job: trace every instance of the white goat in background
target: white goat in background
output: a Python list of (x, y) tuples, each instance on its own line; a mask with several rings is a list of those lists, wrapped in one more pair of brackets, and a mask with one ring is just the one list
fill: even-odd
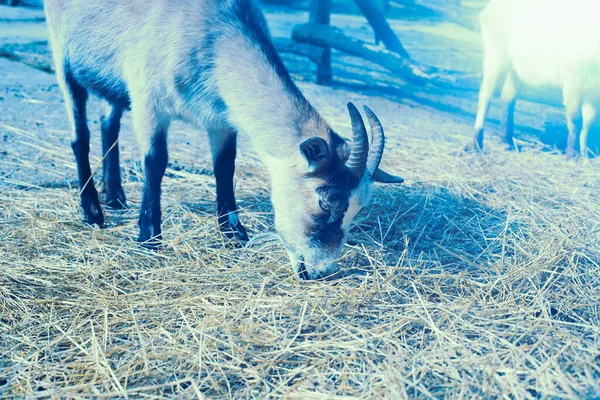
[(583, 157), (587, 157), (587, 141), (589, 130), (596, 116), (596, 108), (600, 99), (600, 25), (598, 21), (600, 2), (593, 0), (491, 0), (481, 15), (481, 25), (484, 47), (484, 74), (479, 96), (479, 102), (475, 128), (474, 147), (481, 149), (483, 145), (483, 130), (485, 118), (498, 80), (505, 77), (501, 98), (506, 102), (505, 142), (513, 150), (514, 111), (518, 93), (523, 84), (534, 87), (554, 86), (562, 89), (569, 133), (567, 152), (568, 159), (574, 157), (577, 131), (574, 121), (581, 114), (583, 120), (580, 135), (580, 151)]

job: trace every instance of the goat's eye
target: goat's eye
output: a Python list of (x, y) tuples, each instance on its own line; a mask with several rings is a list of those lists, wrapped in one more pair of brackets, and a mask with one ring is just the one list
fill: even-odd
[(330, 210), (329, 206), (326, 204), (321, 200), (319, 200), (319, 205), (321, 209), (322, 210), (326, 212), (329, 212)]

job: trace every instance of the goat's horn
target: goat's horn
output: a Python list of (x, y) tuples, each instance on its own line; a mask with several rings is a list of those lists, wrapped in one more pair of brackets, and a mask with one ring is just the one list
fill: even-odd
[(359, 111), (352, 103), (348, 103), (348, 108), (352, 124), (353, 136), (353, 143), (351, 153), (346, 164), (349, 169), (361, 180), (366, 170), (369, 150), (369, 147), (367, 131)]
[(384, 130), (379, 120), (373, 111), (368, 106), (363, 106), (370, 124), (372, 137), (371, 142), (371, 151), (369, 152), (366, 164), (366, 170), (367, 176), (372, 180), (378, 168), (382, 158), (384, 150), (385, 142)]

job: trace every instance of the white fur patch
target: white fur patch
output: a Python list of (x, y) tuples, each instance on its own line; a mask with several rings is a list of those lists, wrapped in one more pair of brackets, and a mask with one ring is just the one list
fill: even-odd
[(351, 195), (348, 209), (345, 214), (343, 219), (342, 228), (346, 231), (348, 230), (351, 223), (355, 217), (360, 211), (361, 209), (369, 204), (372, 193), (374, 182), (367, 178), (364, 178), (359, 185), (355, 191)]
[(364, 206), (359, 203), (359, 199), (357, 195), (352, 195), (350, 199), (349, 206), (344, 216), (342, 224), (342, 229), (346, 232), (349, 228), (351, 223), (355, 217), (361, 210)]

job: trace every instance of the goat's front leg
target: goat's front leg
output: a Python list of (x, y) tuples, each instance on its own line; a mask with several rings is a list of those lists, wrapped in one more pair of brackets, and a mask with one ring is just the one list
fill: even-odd
[(237, 212), (238, 210), (235, 198), (233, 180), (235, 168), (237, 134), (233, 129), (209, 129), (208, 131), (213, 160), (214, 171), (217, 189), (217, 211), (220, 230), (228, 237), (231, 238), (235, 235), (239, 240), (248, 241), (248, 236), (246, 230), (240, 221)]
[[(86, 108), (88, 93), (75, 79), (67, 66), (63, 77), (61, 73), (57, 71), (58, 80), (63, 92), (68, 115), (73, 131), (71, 146), (76, 160), (79, 180), (80, 196), (80, 201), (84, 214), (84, 218), (87, 223), (102, 226), (104, 222), (104, 217), (101, 209), (97, 191), (94, 184), (89, 158), (90, 144), (90, 132), (87, 125)], [(58, 65), (58, 71), (62, 70), (62, 66)]]
[(484, 61), (483, 78), (479, 92), (478, 103), (478, 107), (474, 131), (472, 150), (478, 151), (483, 149), (484, 131), (484, 126), (487, 114), (489, 110), (491, 101), (498, 81), (500, 77), (507, 67), (507, 60), (501, 51), (496, 47), (494, 42), (490, 37), (490, 33), (487, 26), (482, 26), (482, 35), (484, 39)]
[(144, 167), (144, 181), (142, 199), (139, 221), (139, 234), (138, 241), (146, 247), (155, 248), (159, 246), (162, 238), (161, 233), (161, 208), (160, 204), (161, 184), (168, 162), (167, 141), (167, 132), (170, 120), (147, 108), (132, 103), (132, 110), (134, 126), (141, 145)]

